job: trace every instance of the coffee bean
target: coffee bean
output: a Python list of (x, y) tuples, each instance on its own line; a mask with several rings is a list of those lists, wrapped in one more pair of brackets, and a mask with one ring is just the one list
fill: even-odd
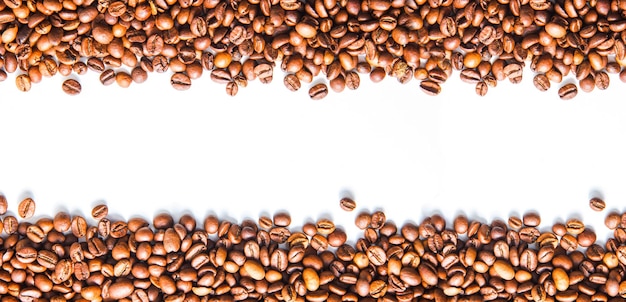
[(31, 81), (30, 77), (26, 74), (22, 74), (17, 76), (15, 81), (17, 89), (20, 91), (24, 92), (28, 92), (31, 88)]
[(592, 210), (600, 212), (600, 211), (604, 210), (606, 206), (605, 202), (601, 199), (597, 197), (593, 197), (595, 198), (591, 198), (589, 202), (589, 205)]
[(2, 215), (6, 214), (8, 208), (8, 204), (7, 200), (5, 196), (0, 194), (0, 215)]
[(538, 90), (541, 91), (547, 91), (550, 87), (550, 81), (546, 75), (544, 74), (537, 74), (533, 79), (533, 83)]
[(541, 221), (541, 219), (538, 213), (533, 212), (529, 212), (529, 213), (524, 214), (522, 219), (525, 226), (535, 227), (539, 225)]
[(233, 81), (226, 84), (226, 91), (227, 95), (231, 96), (235, 96), (238, 92), (238, 86), (236, 82)]
[(328, 89), (327, 85), (323, 83), (320, 83), (313, 86), (309, 89), (309, 95), (311, 99), (316, 100), (320, 100), (324, 98), (328, 95)]
[(605, 72), (598, 72), (595, 76), (595, 85), (598, 89), (602, 90), (606, 90), (608, 88), (610, 81), (609, 75)]
[(484, 96), (486, 95), (488, 91), (488, 87), (486, 83), (481, 81), (481, 82), (476, 83), (475, 91), (478, 96)]
[(345, 74), (345, 83), (347, 88), (351, 90), (355, 90), (356, 89), (360, 86), (360, 77), (357, 72), (351, 71)]
[(425, 80), (420, 83), (420, 87), (422, 91), (426, 93), (427, 95), (434, 96), (438, 95), (441, 91), (441, 88), (439, 84), (433, 81), (429, 80)]
[(348, 197), (345, 197), (340, 200), (340, 206), (342, 210), (347, 211), (349, 212), (354, 210), (356, 207), (356, 202), (352, 199)]
[(574, 235), (577, 235), (583, 232), (585, 228), (585, 226), (583, 222), (577, 219), (573, 218), (567, 221), (565, 225), (566, 227), (567, 233)]
[(78, 95), (81, 91), (81, 86), (79, 82), (73, 79), (68, 79), (63, 82), (62, 87), (63, 90), (66, 94), (71, 95)]
[(170, 83), (174, 89), (181, 91), (187, 90), (190, 88), (191, 84), (191, 80), (186, 74), (182, 73), (175, 73), (171, 76)]
[(577, 94), (577, 88), (575, 84), (569, 83), (570, 84), (566, 84), (560, 88), (558, 92), (559, 96), (562, 100), (569, 100), (574, 98)]
[(111, 69), (105, 69), (100, 75), (100, 80), (103, 85), (108, 86), (114, 83), (115, 81), (115, 71)]
[(285, 212), (278, 212), (280, 213), (276, 213), (273, 217), (273, 221), (274, 225), (281, 227), (285, 227), (290, 225), (291, 223), (291, 218), (289, 214)]
[(31, 198), (25, 198), (19, 203), (18, 208), (18, 213), (21, 218), (25, 218), (25, 219), (29, 218), (33, 216), (35, 211), (35, 203), (33, 199)]
[(300, 89), (301, 85), (300, 81), (296, 75), (294, 74), (290, 74), (284, 77), (284, 85), (291, 91), (296, 91)]

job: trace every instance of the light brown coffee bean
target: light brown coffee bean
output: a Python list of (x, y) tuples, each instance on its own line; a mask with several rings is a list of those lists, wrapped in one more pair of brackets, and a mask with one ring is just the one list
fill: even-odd
[(28, 92), (31, 88), (31, 81), (30, 77), (26, 74), (20, 74), (22, 75), (18, 75), (15, 80), (16, 86), (17, 87), (19, 91), (26, 92)]
[(79, 238), (81, 238), (85, 236), (86, 235), (88, 226), (86, 221), (83, 217), (79, 216), (74, 216), (71, 223), (71, 230), (73, 235)]
[(525, 226), (535, 227), (539, 225), (541, 221), (541, 219), (538, 213), (533, 212), (529, 212), (524, 214), (522, 219)]
[(574, 83), (569, 83), (564, 85), (559, 89), (558, 93), (559, 97), (563, 100), (570, 100), (574, 98), (577, 94), (577, 87)]
[(591, 198), (589, 202), (589, 205), (591, 209), (598, 212), (603, 211), (606, 207), (606, 203), (601, 199), (597, 197), (593, 197), (595, 198)]
[(104, 204), (98, 204), (92, 208), (92, 217), (98, 220), (105, 218), (108, 214), (108, 207)]
[(18, 215), (22, 218), (28, 219), (29, 218), (33, 216), (35, 211), (35, 203), (33, 199), (31, 198), (25, 198), (19, 203), (18, 208)]
[(81, 86), (79, 82), (73, 79), (68, 79), (63, 82), (62, 87), (63, 92), (64, 92), (69, 95), (76, 95), (80, 94), (81, 90)]
[(533, 83), (538, 90), (541, 91), (547, 91), (550, 87), (550, 82), (548, 78), (545, 74), (537, 74), (533, 79)]
[(328, 95), (328, 88), (326, 84), (322, 83), (318, 83), (310, 88), (309, 91), (309, 95), (311, 99), (316, 100), (320, 100), (324, 98)]
[(585, 228), (585, 224), (581, 221), (578, 219), (572, 218), (567, 221), (565, 225), (566, 227), (567, 233), (571, 234), (572, 235), (577, 235), (583, 232)]
[(352, 199), (348, 197), (345, 197), (340, 200), (340, 206), (342, 210), (347, 211), (349, 212), (354, 210), (356, 207), (356, 202)]
[(8, 209), (8, 203), (6, 198), (4, 195), (0, 195), (0, 215), (5, 215)]
[(323, 219), (318, 220), (316, 224), (316, 229), (319, 234), (324, 235), (328, 235), (334, 231), (335, 231), (335, 225), (331, 220), (323, 218)]

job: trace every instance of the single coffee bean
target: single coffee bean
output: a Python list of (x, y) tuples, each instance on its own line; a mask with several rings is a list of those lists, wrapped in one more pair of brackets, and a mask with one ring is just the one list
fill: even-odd
[(328, 89), (327, 85), (323, 83), (320, 83), (313, 86), (309, 89), (309, 95), (311, 99), (316, 100), (320, 100), (324, 98), (328, 95)]
[(345, 74), (345, 83), (347, 88), (351, 90), (353, 90), (357, 89), (360, 85), (360, 76), (355, 71), (351, 71)]
[(593, 197), (595, 198), (591, 198), (589, 202), (589, 205), (592, 210), (600, 212), (600, 211), (604, 210), (606, 206), (605, 202), (601, 199), (597, 197)]
[(174, 73), (171, 78), (170, 82), (173, 88), (180, 91), (188, 90), (190, 88), (191, 84), (191, 80), (186, 74), (182, 73)]
[(562, 100), (570, 100), (574, 98), (577, 94), (577, 87), (575, 84), (569, 83), (564, 85), (560, 88), (558, 92), (559, 96)]
[(596, 239), (596, 233), (589, 229), (586, 229), (577, 236), (578, 245), (582, 247), (589, 247), (595, 243)]
[(524, 214), (522, 219), (525, 226), (535, 227), (539, 225), (541, 221), (541, 219), (538, 213), (533, 212), (529, 212), (529, 213)]
[(8, 204), (7, 200), (5, 196), (0, 194), (0, 215), (2, 215), (6, 214), (8, 208)]
[(598, 72), (595, 76), (595, 85), (598, 89), (602, 90), (606, 90), (608, 88), (610, 81), (609, 75), (605, 72), (601, 71), (603, 72)]
[(118, 85), (119, 87), (123, 88), (127, 88), (131, 85), (132, 81), (132, 79), (131, 75), (126, 72), (122, 71), (120, 71), (116, 73), (115, 77), (115, 81)]
[(62, 85), (62, 89), (66, 94), (71, 95), (76, 95), (80, 94), (81, 90), (81, 84), (77, 81), (73, 79), (69, 79), (64, 81)]
[(441, 88), (439, 84), (433, 81), (429, 80), (425, 80), (420, 83), (420, 87), (422, 91), (426, 93), (427, 95), (434, 96), (438, 95), (441, 91)]
[(71, 225), (71, 230), (73, 235), (79, 238), (83, 237), (86, 235), (88, 226), (86, 221), (83, 217), (79, 216), (75, 216), (72, 220)]
[(227, 95), (231, 96), (235, 96), (238, 92), (238, 86), (236, 82), (235, 81), (231, 81), (226, 84), (226, 91)]
[(356, 207), (356, 202), (352, 199), (348, 197), (345, 197), (340, 200), (340, 206), (342, 210), (347, 211), (349, 212), (354, 210)]
[(139, 84), (142, 83), (146, 81), (148, 77), (148, 73), (143, 69), (141, 67), (137, 66), (131, 71), (131, 75), (132, 81)]
[(517, 230), (521, 228), (523, 226), (522, 221), (519, 217), (514, 216), (510, 216), (512, 217), (509, 217), (508, 222), (509, 227), (515, 230)]
[(612, 212), (606, 215), (604, 222), (606, 227), (612, 230), (614, 230), (619, 227), (619, 225), (621, 221), (621, 217), (618, 213), (614, 212)]
[(284, 212), (278, 212), (280, 213), (276, 213), (273, 217), (273, 221), (274, 225), (281, 227), (286, 227), (290, 225), (291, 223), (291, 217), (288, 213)]
[(478, 96), (484, 96), (487, 94), (488, 90), (488, 86), (485, 82), (481, 81), (481, 82), (476, 83), (475, 91)]
[(21, 218), (23, 218), (27, 219), (33, 216), (35, 211), (35, 203), (33, 199), (31, 198), (26, 198), (20, 202), (18, 206), (18, 213)]
[(98, 204), (92, 208), (92, 217), (98, 220), (105, 218), (108, 214), (108, 207), (104, 204)]
[(589, 74), (584, 78), (580, 80), (579, 81), (578, 85), (583, 92), (587, 92), (588, 93), (592, 91), (595, 87), (595, 80), (592, 74)]
[(86, 63), (87, 67), (91, 70), (99, 73), (104, 71), (105, 70), (105, 66), (102, 60), (98, 58), (92, 57), (88, 59)]
[(346, 86), (346, 80), (344, 76), (340, 74), (329, 81), (329, 85), (332, 90), (337, 93), (343, 92)]
[(460, 75), (460, 79), (464, 82), (468, 83), (473, 84), (480, 82), (481, 78), (480, 73), (475, 69), (466, 68), (461, 71)]
[(22, 74), (17, 76), (15, 81), (17, 89), (20, 91), (24, 92), (28, 92), (31, 88), (31, 81), (30, 77), (26, 74)]
[(321, 219), (317, 221), (316, 225), (316, 229), (319, 234), (324, 235), (328, 235), (334, 231), (335, 231), (335, 227), (336, 228), (334, 223), (328, 219)]
[(115, 71), (111, 69), (106, 69), (100, 74), (99, 78), (102, 84), (106, 86), (108, 86), (112, 84), (116, 81)]
[(585, 228), (585, 226), (583, 222), (577, 219), (573, 218), (567, 221), (565, 225), (566, 227), (567, 233), (568, 233), (572, 235), (577, 235), (583, 232)]
[(300, 89), (301, 88), (301, 84), (299, 79), (298, 78), (295, 74), (289, 74), (284, 77), (284, 84), (287, 89), (291, 91), (296, 91)]
[(533, 79), (533, 83), (538, 90), (541, 91), (547, 91), (550, 87), (550, 81), (546, 75), (544, 74), (537, 74)]

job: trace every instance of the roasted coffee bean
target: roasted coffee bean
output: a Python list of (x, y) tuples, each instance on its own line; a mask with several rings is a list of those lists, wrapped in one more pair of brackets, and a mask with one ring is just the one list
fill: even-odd
[(559, 97), (563, 100), (570, 100), (574, 98), (577, 94), (577, 86), (574, 84), (571, 83), (563, 85), (558, 91)]
[(29, 218), (33, 216), (35, 211), (35, 203), (33, 199), (31, 198), (25, 198), (19, 203), (18, 208), (18, 213), (21, 218)]
[(30, 90), (31, 88), (31, 81), (30, 77), (26, 74), (20, 74), (22, 75), (18, 75), (15, 80), (16, 86), (17, 87), (19, 91), (26, 92)]
[(353, 90), (357, 89), (360, 85), (360, 77), (357, 72), (351, 71), (345, 74), (345, 84), (348, 89)]
[(0, 215), (2, 215), (6, 214), (8, 208), (8, 204), (7, 200), (5, 196), (0, 194)]
[(291, 91), (296, 91), (300, 89), (301, 85), (300, 81), (296, 75), (294, 74), (289, 74), (284, 77), (284, 84), (287, 89)]
[(108, 86), (114, 83), (116, 78), (115, 75), (115, 71), (111, 69), (105, 69), (100, 75), (100, 80), (103, 85)]
[(604, 210), (606, 206), (605, 202), (601, 199), (597, 197), (593, 197), (595, 198), (591, 198), (589, 202), (589, 205), (592, 210), (600, 212), (600, 211)]
[(320, 100), (324, 98), (328, 95), (328, 88), (326, 84), (322, 83), (318, 83), (310, 88), (309, 91), (309, 95), (311, 99), (316, 100)]
[(82, 88), (79, 82), (73, 79), (69, 79), (64, 81), (62, 85), (62, 89), (66, 94), (71, 95), (76, 95), (80, 94)]
[(188, 90), (191, 86), (191, 80), (186, 74), (182, 73), (175, 73), (171, 76), (170, 83), (174, 89), (181, 91)]
[(349, 212), (354, 210), (356, 207), (356, 202), (352, 199), (348, 197), (345, 197), (340, 200), (340, 206), (342, 210), (347, 211)]
[(544, 74), (537, 74), (533, 79), (533, 83), (538, 90), (541, 91), (547, 91), (550, 87), (550, 81), (546, 75)]
[(422, 91), (428, 95), (434, 96), (439, 94), (441, 92), (441, 88), (439, 84), (433, 81), (429, 80), (425, 80), (420, 83), (420, 87)]

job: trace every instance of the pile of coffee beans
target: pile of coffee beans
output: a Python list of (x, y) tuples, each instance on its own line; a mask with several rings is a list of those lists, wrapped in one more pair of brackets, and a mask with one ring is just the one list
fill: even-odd
[[(402, 83), (417, 80), (422, 91), (429, 95), (439, 95), (443, 83), (457, 70), (462, 81), (475, 85), (476, 94), (483, 96), (500, 81), (521, 82), (526, 64), (535, 73), (533, 82), (540, 91), (548, 90), (551, 85), (561, 85), (571, 74), (578, 83), (567, 83), (557, 90), (562, 100), (576, 97), (579, 88), (585, 92), (609, 87), (611, 72), (626, 82), (626, 71), (622, 68), (626, 63), (626, 1), (612, 0), (311, 0), (6, 0), (0, 2), (0, 81), (5, 80), (9, 73), (19, 73), (14, 80), (19, 91), (30, 91), (31, 85), (58, 74), (67, 77), (74, 73), (98, 72), (103, 85), (118, 84), (121, 88), (145, 82), (150, 73), (171, 72), (171, 85), (178, 90), (188, 90), (194, 80), (209, 72), (211, 80), (225, 85), (227, 95), (234, 95), (250, 81), (257, 79), (262, 83), (272, 83), (275, 68), (284, 71), (284, 85), (291, 91), (300, 90), (302, 83), (311, 84), (309, 94), (312, 99), (323, 99), (328, 93), (359, 88), (361, 75), (367, 74), (374, 83), (390, 76)], [(80, 85), (74, 78), (63, 83), (63, 91), (71, 95), (81, 93)], [(322, 75), (326, 78), (325, 83), (316, 78)]]
[[(356, 241), (349, 240), (342, 228), (327, 218), (305, 223), (300, 229), (290, 228), (292, 221), (288, 212), (276, 212), (273, 217), (262, 216), (256, 221), (248, 219), (238, 223), (210, 215), (199, 221), (188, 214), (177, 219), (166, 213), (157, 214), (151, 221), (142, 218), (132, 218), (127, 221), (110, 219), (107, 205), (97, 204), (90, 213), (97, 223), (92, 226), (85, 217), (62, 212), (30, 222), (35, 210), (35, 201), (29, 197), (19, 203), (17, 211), (22, 220), (7, 214), (8, 204), (5, 196), (0, 196), (1, 233), (0, 242), (0, 301), (287, 301), (624, 301), (626, 297), (626, 213), (610, 212), (604, 222), (615, 234), (601, 245), (596, 242), (596, 235), (580, 220), (573, 218), (544, 230), (540, 228), (541, 216), (536, 212), (483, 223), (458, 214), (449, 226), (442, 215), (433, 215), (416, 224), (409, 222), (397, 227), (382, 211), (361, 211), (356, 215), (355, 225), (364, 232)], [(346, 211), (355, 210), (356, 202), (350, 198), (342, 198), (338, 205)], [(597, 210), (602, 200), (594, 197), (590, 202)]]

